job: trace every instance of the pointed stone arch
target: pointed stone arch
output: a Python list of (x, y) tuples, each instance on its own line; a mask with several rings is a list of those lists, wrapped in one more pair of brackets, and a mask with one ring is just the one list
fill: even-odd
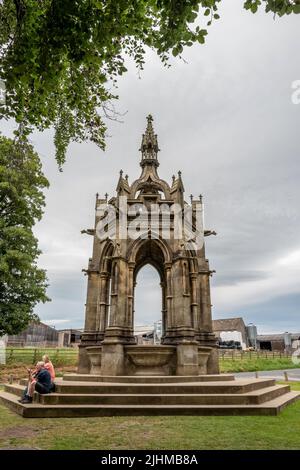
[(164, 263), (170, 263), (172, 260), (172, 251), (169, 245), (166, 241), (159, 238), (159, 234), (155, 233), (155, 238), (145, 238), (147, 239), (139, 238), (136, 240), (129, 244), (128, 251), (128, 261), (131, 262), (136, 263), (138, 253), (146, 250), (146, 248), (156, 247), (157, 246), (160, 250), (162, 254)]

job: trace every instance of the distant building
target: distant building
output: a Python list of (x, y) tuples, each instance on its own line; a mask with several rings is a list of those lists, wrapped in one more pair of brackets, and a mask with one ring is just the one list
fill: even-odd
[(213, 320), (213, 329), (215, 334), (219, 340), (219, 346), (222, 348), (236, 348), (240, 342), (241, 349), (245, 349), (251, 347), (258, 350), (292, 352), (299, 348), (300, 348), (300, 333), (291, 333), (287, 332), (280, 334), (271, 334), (257, 335), (257, 327), (251, 323), (246, 326), (242, 317), (233, 318)]
[(296, 334), (292, 334), (292, 349), (295, 350), (300, 348), (300, 333), (294, 333)]
[(159, 344), (161, 343), (162, 335), (162, 320), (160, 320), (155, 322), (154, 323), (154, 333), (153, 340), (154, 344)]
[(154, 326), (152, 325), (135, 325), (134, 328), (134, 335), (137, 342), (137, 344), (153, 344), (154, 340), (153, 341), (154, 335)]
[(7, 341), (7, 346), (24, 347), (57, 347), (58, 343), (59, 332), (54, 328), (47, 325), (41, 322), (31, 322), (27, 328), (22, 332), (17, 335), (9, 335)]
[(57, 330), (54, 328), (41, 322), (32, 322), (25, 330), (17, 335), (9, 335), (7, 338), (7, 346), (22, 347), (72, 347), (78, 345), (81, 339), (82, 330), (74, 329)]
[(249, 343), (248, 338), (246, 327), (242, 317), (235, 317), (237, 318), (221, 319), (213, 320), (213, 330), (216, 336), (218, 337), (220, 346), (226, 346), (230, 347), (230, 345), (238, 347), (239, 342), (241, 349), (246, 349)]
[(296, 334), (288, 333), (284, 333), (282, 334), (258, 335), (257, 338), (257, 345), (258, 349), (263, 350), (271, 351), (290, 352), (299, 348), (300, 346), (300, 333)]
[(161, 343), (162, 333), (162, 321), (160, 320), (155, 322), (151, 325), (147, 325), (135, 326), (134, 329), (134, 335), (137, 341), (137, 344), (159, 344)]
[(80, 342), (83, 331), (84, 330), (74, 329), (62, 329), (64, 330), (59, 330), (58, 345), (58, 347), (76, 347)]

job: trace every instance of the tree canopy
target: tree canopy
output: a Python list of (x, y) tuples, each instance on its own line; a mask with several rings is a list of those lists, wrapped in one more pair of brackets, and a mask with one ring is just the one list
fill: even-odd
[(33, 312), (34, 307), (37, 303), (49, 300), (45, 293), (47, 285), (45, 272), (37, 267), (37, 259), (40, 253), (37, 240), (33, 235), (32, 228), (36, 221), (40, 219), (43, 211), (44, 201), (43, 189), (49, 185), (42, 172), (39, 157), (30, 145), (25, 142), (16, 142), (0, 135), (0, 336), (4, 334), (16, 334), (23, 330), (31, 320), (37, 319)]
[[(111, 113), (111, 100), (115, 97), (111, 90), (119, 75), (126, 72), (125, 55), (132, 57), (139, 68), (143, 67), (146, 47), (153, 48), (165, 64), (170, 53), (176, 56), (181, 54), (185, 46), (190, 46), (197, 42), (203, 44), (209, 27), (212, 22), (219, 19), (220, 0), (2, 0), (0, 6), (0, 77), (6, 86), (6, 100), (0, 106), (0, 117), (14, 118), (19, 125), (19, 133), (23, 138), (35, 128), (41, 131), (54, 125), (55, 131), (56, 157), (59, 164), (64, 163), (68, 142), (91, 140), (104, 150), (105, 144), (105, 117)], [(281, 16), (300, 12), (300, 0), (242, 0), (241, 6), (254, 13), (260, 8), (275, 15)], [(203, 28), (198, 25), (203, 22)]]

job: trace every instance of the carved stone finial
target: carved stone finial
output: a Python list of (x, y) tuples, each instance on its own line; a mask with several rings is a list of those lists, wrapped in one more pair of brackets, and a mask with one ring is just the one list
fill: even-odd
[(179, 169), (178, 173), (178, 177), (181, 178), (181, 175), (182, 173)]
[(193, 201), (193, 195), (191, 193), (190, 198), (192, 204)]
[(157, 167), (159, 164), (157, 158), (157, 154), (159, 150), (157, 136), (154, 132), (153, 125), (152, 126), (153, 118), (150, 113), (147, 117), (147, 125), (145, 133), (142, 137), (142, 141), (140, 149), (142, 153), (142, 158), (141, 165), (143, 166), (147, 163), (153, 164)]
[(125, 175), (125, 179), (128, 183), (128, 174)]
[(96, 198), (95, 203), (95, 209), (97, 209), (97, 206), (99, 195), (98, 191), (96, 194), (96, 196), (95, 200)]
[(172, 182), (174, 185), (175, 179), (175, 175), (172, 175)]
[(199, 196), (200, 203), (201, 202), (202, 204), (202, 202), (203, 197), (201, 193)]
[(108, 193), (105, 193), (105, 199), (107, 203), (108, 197)]
[(123, 170), (121, 169), (119, 173), (120, 173), (120, 177), (121, 176), (123, 175)]

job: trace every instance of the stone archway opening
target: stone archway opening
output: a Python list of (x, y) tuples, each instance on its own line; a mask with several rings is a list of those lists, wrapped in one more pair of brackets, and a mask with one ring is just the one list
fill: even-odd
[[(139, 242), (139, 245), (134, 257), (133, 288), (134, 306), (133, 319), (134, 325), (137, 318), (136, 313), (137, 309), (141, 303), (137, 297), (140, 293), (138, 283), (141, 273), (150, 269), (156, 278), (155, 285), (152, 284), (152, 292), (150, 289), (149, 293), (160, 297), (160, 300), (152, 314), (152, 322), (154, 328), (154, 321), (161, 322), (156, 324), (154, 330), (157, 330), (156, 339), (154, 336), (154, 344), (159, 344), (163, 343), (164, 336), (166, 325), (166, 317), (167, 313), (166, 306), (166, 277), (165, 266), (167, 254), (166, 253), (164, 247), (159, 240), (149, 238)], [(154, 299), (149, 298), (149, 304), (153, 306), (153, 300), (159, 298), (154, 296)]]
[(157, 270), (151, 263), (146, 263), (139, 271), (136, 276), (135, 286), (133, 319), (134, 323), (134, 330), (138, 345), (139, 344), (160, 344), (162, 335), (162, 292), (161, 279)]

